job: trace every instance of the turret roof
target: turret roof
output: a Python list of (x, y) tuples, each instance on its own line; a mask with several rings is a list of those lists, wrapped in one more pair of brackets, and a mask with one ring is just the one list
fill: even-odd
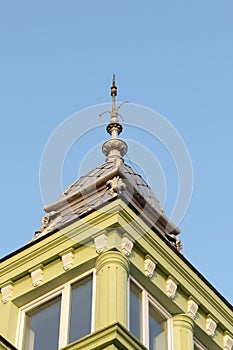
[(126, 204), (130, 206), (146, 220), (150, 226), (156, 228), (179, 250), (181, 245), (179, 240), (176, 236), (180, 231), (168, 219), (160, 202), (144, 179), (131, 167), (124, 162), (124, 156), (127, 151), (127, 144), (118, 137), (122, 130), (122, 126), (119, 122), (118, 115), (119, 106), (116, 106), (115, 101), (117, 90), (114, 77), (111, 89), (112, 103), (111, 119), (107, 127), (107, 131), (112, 137), (103, 144), (102, 150), (106, 157), (105, 162), (77, 180), (73, 183), (63, 192), (58, 200), (50, 204), (45, 206), (46, 215), (42, 218), (42, 225), (39, 230), (35, 233), (33, 240), (37, 239), (54, 230), (58, 230), (74, 221), (79, 219), (92, 211), (97, 210), (116, 198), (122, 198)]

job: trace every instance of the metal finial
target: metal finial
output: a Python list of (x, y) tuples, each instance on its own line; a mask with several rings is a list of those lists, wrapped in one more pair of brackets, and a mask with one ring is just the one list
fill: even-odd
[(101, 113), (99, 117), (103, 114), (107, 112), (111, 115), (110, 121), (106, 128), (107, 132), (111, 135), (111, 139), (105, 142), (102, 148), (103, 152), (107, 157), (107, 159), (114, 158), (118, 158), (123, 159), (123, 158), (127, 151), (127, 144), (123, 141), (118, 138), (119, 135), (122, 131), (122, 126), (119, 122), (119, 120), (118, 116), (120, 116), (119, 112), (118, 111), (124, 103), (123, 103), (118, 106), (116, 104), (117, 88), (115, 80), (115, 74), (113, 74), (111, 90), (112, 102), (112, 110)]
[(112, 83), (112, 87), (116, 87), (115, 80), (115, 74), (113, 74)]
[(107, 128), (107, 131), (111, 134), (112, 138), (117, 138), (119, 134), (122, 130), (122, 126), (119, 123), (118, 115), (118, 111), (116, 105), (117, 88), (115, 80), (115, 74), (113, 74), (111, 90), (112, 102), (112, 107), (110, 123)]
[(113, 74), (112, 83), (111, 89), (112, 103), (112, 111), (111, 113), (112, 117), (117, 117), (116, 104), (117, 89), (115, 81), (115, 74)]
[(119, 116), (123, 119), (119, 112), (119, 109), (126, 103), (128, 103), (128, 101), (125, 101), (118, 106), (116, 104), (117, 88), (115, 80), (115, 74), (113, 74), (112, 84), (111, 88), (112, 104), (112, 110), (110, 111), (105, 111), (100, 114), (99, 114), (98, 118), (101, 118), (102, 115), (106, 113), (108, 113), (111, 115), (110, 122), (107, 127), (107, 131), (112, 137), (113, 138), (117, 138), (122, 131), (122, 126), (119, 122), (119, 120), (118, 116)]

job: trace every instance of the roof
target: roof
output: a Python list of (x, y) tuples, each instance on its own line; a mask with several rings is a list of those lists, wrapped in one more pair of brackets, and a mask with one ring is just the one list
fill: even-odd
[[(112, 159), (114, 160), (107, 161), (103, 164), (97, 167), (93, 170), (83, 176), (72, 184), (62, 193), (61, 198), (65, 198), (82, 190), (86, 187), (91, 185), (92, 183), (96, 183), (97, 180), (103, 178), (107, 175), (107, 176), (111, 174), (112, 170), (118, 167), (119, 172), (123, 177), (124, 180), (128, 180), (132, 186), (134, 186), (140, 194), (144, 197), (146, 201), (150, 203), (154, 209), (158, 211), (161, 215), (166, 213), (165, 212), (160, 202), (152, 191), (151, 189), (141, 176), (137, 173), (129, 166), (122, 162), (117, 167), (116, 159)], [(106, 198), (102, 200), (106, 202)], [(94, 206), (97, 203), (93, 203)]]
[(117, 157), (106, 158), (104, 163), (89, 172), (74, 182), (63, 192), (58, 200), (44, 207), (46, 213), (42, 220), (42, 225), (35, 235), (32, 240), (35, 240), (55, 230), (57, 230), (80, 218), (85, 214), (101, 207), (119, 196), (139, 212), (143, 213), (143, 217), (149, 221), (151, 225), (159, 225), (164, 233), (164, 236), (169, 237), (166, 228), (169, 227), (169, 232), (173, 235), (172, 244), (176, 243), (174, 236), (179, 233), (179, 229), (170, 223), (160, 202), (149, 186), (142, 177), (131, 167), (123, 162), (125, 161)]

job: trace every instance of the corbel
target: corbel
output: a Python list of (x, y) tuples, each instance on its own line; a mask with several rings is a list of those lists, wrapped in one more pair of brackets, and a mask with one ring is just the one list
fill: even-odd
[(37, 266), (30, 270), (29, 271), (30, 275), (31, 275), (32, 284), (35, 288), (36, 287), (40, 285), (42, 281), (43, 269), (43, 265), (41, 264)]

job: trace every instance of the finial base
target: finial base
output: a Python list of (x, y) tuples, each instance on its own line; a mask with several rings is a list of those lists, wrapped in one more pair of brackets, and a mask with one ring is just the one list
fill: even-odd
[(109, 158), (114, 157), (119, 158), (123, 158), (127, 152), (128, 148), (126, 143), (122, 140), (117, 138), (115, 139), (110, 139), (105, 142), (102, 147), (102, 150), (106, 157)]

